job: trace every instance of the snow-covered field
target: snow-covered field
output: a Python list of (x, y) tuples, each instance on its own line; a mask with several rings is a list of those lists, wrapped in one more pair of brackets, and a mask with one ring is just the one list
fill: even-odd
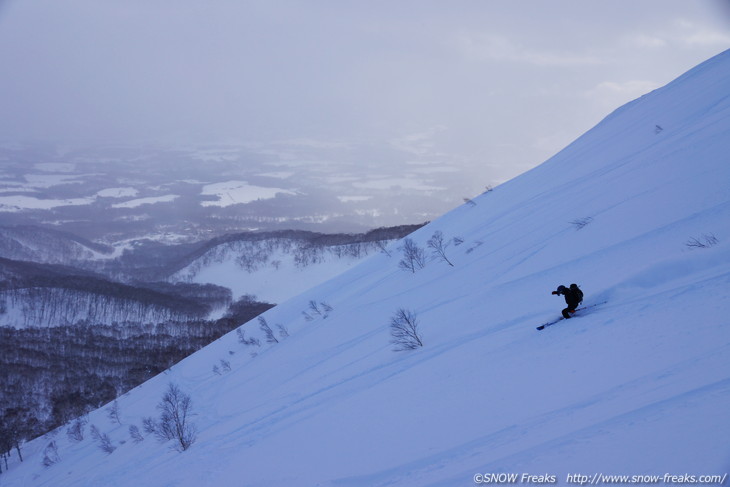
[(31, 196), (19, 195), (7, 196), (0, 197), (0, 212), (16, 212), (26, 210), (51, 210), (58, 207), (65, 206), (81, 206), (93, 203), (93, 198), (50, 199), (42, 199)]
[(108, 198), (116, 198), (135, 197), (139, 192), (134, 188), (108, 188), (103, 190), (98, 191), (96, 195), (99, 197)]
[(163, 196), (140, 198), (131, 200), (121, 203), (113, 204), (111, 208), (135, 208), (144, 205), (150, 205), (165, 202), (170, 202), (176, 200), (178, 197), (178, 195), (163, 195)]
[[(464, 242), (445, 249), (454, 267), (435, 259), (413, 274), (399, 269), (395, 243), (392, 257), (380, 254), (265, 313), (269, 326), (284, 325), (290, 336), (267, 344), (257, 320), (242, 325), (246, 337), (261, 337), (261, 347), (244, 346), (233, 332), (119, 399), (121, 425), (111, 422), (104, 408), (89, 414), (89, 422), (110, 438), (114, 451), (106, 454), (91, 437), (73, 443), (63, 430), (25, 445), (22, 465), (13, 454), (9, 472), (2, 474), (3, 486), (386, 486), (477, 486), (490, 473), (519, 474), (531, 474), (565, 485), (578, 474), (600, 481), (603, 475), (659, 475), (658, 485), (675, 485), (663, 475), (726, 475), (730, 467), (730, 234), (730, 50), (706, 62), (670, 84), (623, 107), (544, 164), (432, 222), (411, 236), (422, 248), (435, 231)], [(139, 444), (130, 438), (129, 427), (159, 413), (155, 407), (171, 382), (192, 397), (198, 439), (187, 451), (177, 452), (148, 434)], [(557, 316), (564, 303), (550, 291), (575, 281), (585, 291), (585, 304), (603, 303), (583, 315), (538, 332), (534, 327)], [(416, 313), (424, 346), (413, 351), (394, 352), (388, 322), (400, 307)], [(329, 317), (306, 321), (302, 314), (312, 301), (331, 305)], [(212, 373), (223, 361), (230, 363), (230, 372)], [(44, 452), (55, 464), (43, 467)]]
[(268, 199), (276, 197), (277, 194), (294, 194), (293, 192), (279, 188), (266, 188), (252, 185), (244, 181), (228, 181), (221, 183), (217, 183), (204, 186), (202, 190), (202, 195), (218, 197), (216, 201), (203, 201), (202, 206), (219, 206), (223, 207), (243, 203), (249, 203), (261, 199)]

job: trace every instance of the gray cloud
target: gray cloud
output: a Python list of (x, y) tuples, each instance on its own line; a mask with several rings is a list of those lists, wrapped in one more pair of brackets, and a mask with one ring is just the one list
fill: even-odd
[(579, 0), (537, 1), (394, 1), (344, 2), (333, 0), (296, 1), (110, 0), (8, 0), (0, 4), (0, 131), (8, 140), (43, 139), (78, 142), (106, 141), (176, 143), (259, 142), (299, 139), (328, 143), (400, 141), (419, 151), (416, 156), (438, 155), (482, 166), (503, 167), (500, 179), (538, 163), (607, 114), (606, 92), (616, 106), (639, 94), (636, 89), (661, 85), (722, 49), (727, 38), (714, 1), (653, 0), (604, 2)]

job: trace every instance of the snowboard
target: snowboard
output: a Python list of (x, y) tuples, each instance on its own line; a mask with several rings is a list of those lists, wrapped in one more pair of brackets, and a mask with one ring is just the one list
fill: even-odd
[[(606, 300), (604, 302), (592, 304), (587, 306), (580, 307), (576, 309), (576, 313), (572, 316), (574, 317), (579, 316), (579, 312), (587, 310), (606, 303)], [(552, 321), (548, 322), (536, 327), (537, 330), (542, 330), (549, 326), (551, 326), (565, 319), (562, 315), (560, 317)], [(585, 313), (580, 313), (581, 315)]]

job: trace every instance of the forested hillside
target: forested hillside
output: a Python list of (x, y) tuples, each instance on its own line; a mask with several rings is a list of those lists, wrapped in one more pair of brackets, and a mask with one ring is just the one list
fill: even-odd
[(231, 300), (230, 291), (213, 285), (180, 285), (177, 289), (168, 285), (165, 292), (159, 291), (161, 287), (147, 284), (145, 288), (111, 281), (101, 276), (67, 267), (14, 261), (0, 258), (0, 322), (3, 326), (24, 327), (32, 326), (37, 327), (72, 325), (79, 322), (98, 324), (110, 324), (116, 322), (160, 322), (168, 320), (204, 319), (215, 309), (227, 307)]
[[(151, 322), (128, 322), (106, 325), (87, 322), (61, 326), (16, 328), (0, 326), (0, 440), (20, 442), (34, 438), (102, 405), (167, 369), (182, 359), (233, 329), (242, 321), (250, 320), (273, 306), (267, 303), (259, 303), (248, 297), (235, 302), (225, 317), (215, 320), (198, 320)], [(0, 444), (0, 452), (5, 452)]]

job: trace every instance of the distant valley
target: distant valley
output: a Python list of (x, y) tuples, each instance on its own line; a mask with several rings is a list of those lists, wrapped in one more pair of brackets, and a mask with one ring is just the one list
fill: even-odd
[(65, 231), (30, 225), (0, 225), (0, 381), (2, 388), (0, 407), (3, 422), (17, 425), (17, 434), (28, 440), (110, 401), (287, 298), (327, 280), (375, 253), (388, 252), (388, 245), (422, 226), (416, 225), (382, 228), (359, 234), (325, 234), (307, 231), (238, 232), (203, 241), (173, 244), (147, 239), (126, 242), (115, 246), (97, 243)]
[(99, 243), (114, 244), (143, 239), (169, 243), (191, 243), (246, 230), (266, 231), (299, 229), (329, 233), (366, 231), (373, 228), (424, 222), (444, 213), (483, 191), (486, 184), (466, 175), (471, 172), (456, 161), (413, 153), (403, 148), (377, 149), (368, 145), (324, 144), (311, 141), (291, 141), (265, 146), (222, 146), (195, 148), (125, 147), (112, 146), (65, 148), (49, 145), (0, 145), (0, 225), (33, 225), (59, 229)]

